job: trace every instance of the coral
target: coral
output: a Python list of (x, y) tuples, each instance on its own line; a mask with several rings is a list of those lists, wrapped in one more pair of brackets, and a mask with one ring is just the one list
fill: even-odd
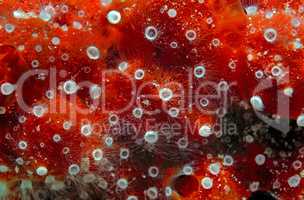
[(277, 1), (239, 0), (95, 0), (88, 1), (80, 0), (29, 0), (2, 0), (0, 7), (0, 199), (124, 199), (128, 200), (147, 199), (202, 200), (233, 199), (303, 199), (303, 129), (304, 125), (303, 102), (303, 21), (304, 3), (300, 0)]

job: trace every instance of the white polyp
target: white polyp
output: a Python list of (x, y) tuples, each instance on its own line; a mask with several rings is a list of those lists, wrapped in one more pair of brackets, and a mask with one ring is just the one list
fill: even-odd
[(118, 24), (121, 20), (121, 15), (119, 11), (115, 10), (110, 10), (112, 11), (108, 12), (107, 17), (108, 22), (111, 24)]
[(112, 0), (100, 0), (101, 5), (104, 6), (110, 5), (112, 2)]
[(68, 147), (64, 147), (62, 150), (63, 154), (68, 154), (70, 152), (70, 148)]
[(279, 189), (281, 187), (281, 183), (277, 180), (275, 180), (272, 185), (272, 188), (275, 189)]
[(174, 41), (175, 42), (171, 42), (170, 44), (170, 47), (174, 49), (178, 47), (178, 43)]
[(92, 126), (89, 124), (85, 124), (81, 126), (81, 133), (83, 136), (87, 136), (86, 137), (91, 135), (92, 133)]
[(122, 178), (118, 180), (117, 183), (118, 189), (119, 187), (122, 191), (123, 190), (127, 189), (128, 185), (128, 181), (126, 179)]
[(143, 79), (145, 74), (144, 70), (140, 69), (139, 69), (137, 70), (136, 70), (134, 75), (136, 80), (142, 80)]
[(255, 192), (259, 189), (260, 183), (260, 182), (255, 181), (251, 183), (250, 182), (249, 188), (250, 192)]
[(173, 97), (173, 93), (171, 89), (167, 88), (162, 88), (161, 90), (160, 88), (159, 95), (160, 99), (164, 101), (168, 101)]
[(274, 66), (271, 70), (272, 75), (275, 77), (281, 76), (283, 72), (281, 68), (278, 66)]
[(96, 85), (92, 85), (89, 90), (90, 97), (94, 100), (99, 99), (101, 97), (101, 93), (102, 91), (100, 86)]
[(25, 45), (18, 45), (17, 50), (21, 52), (25, 50)]
[(226, 166), (232, 166), (234, 162), (234, 161), (233, 157), (229, 155), (225, 155), (223, 161), (223, 165)]
[[(65, 24), (60, 27), (63, 32), (67, 32), (69, 29), (67, 25)], [(74, 23), (73, 26), (74, 28)]]
[(142, 117), (143, 113), (143, 109), (141, 108), (134, 108), (132, 112), (132, 113), (134, 117), (139, 119), (140, 118)]
[(29, 18), (28, 14), (23, 11), (22, 9), (18, 9), (18, 10), (13, 11), (13, 16), (17, 19), (28, 19)]
[(202, 107), (205, 107), (209, 105), (209, 100), (206, 98), (201, 98), (199, 102)]
[(93, 60), (98, 60), (100, 57), (100, 53), (99, 49), (95, 46), (89, 46), (86, 51), (88, 57)]
[(28, 145), (26, 141), (20, 141), (18, 144), (18, 148), (22, 150), (25, 150), (26, 149)]
[(113, 138), (109, 136), (105, 138), (105, 144), (109, 147), (111, 147), (113, 143)]
[(148, 198), (154, 200), (154, 199), (158, 199), (158, 191), (156, 187), (150, 187), (150, 189), (149, 187), (147, 191), (146, 191)]
[(220, 163), (213, 163), (209, 165), (209, 169), (208, 167), (210, 173), (214, 175), (218, 175), (220, 172)]
[(119, 116), (115, 114), (110, 114), (110, 115), (108, 119), (108, 120), (111, 125), (114, 125), (118, 123), (119, 121)]
[(200, 65), (198, 67), (197, 65), (194, 69), (194, 76), (197, 78), (203, 78), (205, 76), (206, 70), (204, 66)]
[(187, 40), (192, 41), (196, 39), (197, 35), (195, 31), (193, 30), (187, 30), (185, 34), (185, 35), (187, 39)]
[(53, 136), (53, 140), (56, 144), (57, 143), (61, 141), (61, 136), (58, 134), (54, 134)]
[(271, 19), (273, 16), (274, 12), (272, 11), (266, 11), (265, 14), (265, 18), (267, 19)]
[(123, 159), (128, 159), (129, 155), (129, 149), (123, 148), (121, 148), (120, 151), (120, 158)]
[(69, 59), (69, 54), (67, 53), (63, 53), (61, 56), (61, 60), (66, 61), (70, 60)]
[(41, 45), (36, 45), (35, 47), (35, 51), (39, 53), (42, 52), (43, 49)]
[(273, 60), (276, 62), (281, 62), (283, 59), (281, 55), (278, 54), (274, 56)]
[(256, 164), (260, 166), (264, 164), (266, 160), (266, 159), (265, 155), (261, 154), (257, 154), (259, 155), (256, 155), (255, 160)]
[(32, 61), (31, 64), (33, 68), (35, 68), (39, 67), (40, 62), (39, 61), (35, 59), (35, 60)]
[(122, 62), (118, 65), (118, 69), (123, 72), (126, 70), (127, 70), (128, 66), (128, 62), (122, 61), (124, 62)]
[(298, 50), (296, 49), (302, 49), (303, 47), (303, 45), (301, 41), (296, 39), (293, 43), (293, 44), (294, 49)]
[(128, 195), (127, 200), (138, 200), (138, 197), (133, 195), (129, 196)]
[(207, 24), (209, 24), (209, 25), (213, 23), (213, 18), (212, 17), (208, 17), (206, 20)]
[(232, 60), (228, 63), (228, 67), (231, 69), (236, 69), (237, 63), (236, 65), (236, 61)]
[(93, 157), (95, 161), (99, 161), (102, 160), (103, 156), (103, 151), (100, 149), (95, 149), (94, 151), (93, 149), (92, 156)]
[(149, 26), (145, 28), (145, 38), (149, 40), (149, 41), (153, 41), (157, 38), (158, 34), (158, 33), (157, 29), (153, 26)]
[(249, 16), (253, 16), (257, 14), (258, 8), (256, 5), (251, 5), (253, 6), (249, 6), (245, 8), (247, 16), (248, 15)]
[(171, 117), (176, 118), (179, 114), (180, 110), (177, 108), (174, 107), (170, 108), (168, 112)]
[(19, 165), (23, 165), (24, 163), (24, 162), (23, 158), (19, 157), (17, 158), (16, 158), (15, 162)]
[(298, 169), (302, 168), (302, 162), (299, 160), (295, 160), (292, 164), (292, 165), (295, 170), (300, 170)]
[(171, 187), (167, 186), (165, 189), (165, 195), (166, 197), (170, 197), (173, 193), (173, 191)]
[(211, 129), (210, 125), (204, 124), (206, 125), (202, 125), (199, 130), (199, 135), (203, 137), (209, 137), (212, 133), (212, 127)]
[(80, 168), (79, 165), (75, 164), (71, 164), (68, 169), (69, 174), (73, 176), (78, 174), (80, 172)]
[(63, 124), (63, 129), (65, 130), (69, 130), (72, 126), (72, 122), (69, 121), (65, 121)]
[(52, 16), (51, 14), (44, 9), (42, 9), (39, 14), (39, 18), (44, 21), (46, 22), (50, 20), (51, 20)]
[(179, 149), (186, 149), (189, 143), (187, 138), (183, 137), (181, 138), (179, 138), (177, 142), (177, 145)]
[(169, 9), (167, 12), (169, 17), (172, 18), (176, 17), (177, 13), (176, 9)]
[(66, 13), (70, 10), (69, 9), (68, 5), (63, 4), (61, 7), (61, 9), (60, 9), (62, 13)]
[(204, 189), (208, 189), (207, 190), (212, 188), (213, 184), (213, 180), (209, 177), (205, 177), (201, 180), (201, 184)]
[(159, 135), (158, 137), (158, 132), (154, 131), (147, 131), (144, 136), (144, 139), (147, 143), (152, 144), (156, 143), (158, 141)]
[(48, 90), (45, 92), (45, 96), (49, 99), (53, 99), (55, 96), (55, 92), (52, 90)]
[(14, 92), (15, 88), (16, 87), (12, 84), (8, 82), (4, 82), (6, 83), (1, 84), (1, 89), (0, 87), (1, 93), (1, 94), (6, 95), (4, 96), (10, 95)]
[(149, 176), (153, 178), (157, 177), (159, 173), (159, 171), (158, 167), (154, 166), (150, 167), (149, 166), (148, 172)]
[(255, 110), (262, 111), (264, 110), (264, 104), (260, 96), (254, 96), (250, 98), (250, 102), (252, 106)]
[(298, 28), (301, 24), (301, 21), (297, 18), (293, 18), (291, 21), (291, 23), (294, 28)]
[(264, 75), (263, 71), (259, 70), (255, 72), (255, 76), (257, 79), (261, 79)]
[(271, 28), (267, 28), (264, 32), (264, 37), (267, 42), (271, 43), (275, 42), (275, 41), (277, 38), (277, 31), (275, 29)]
[(220, 81), (218, 84), (218, 90), (221, 91), (228, 91), (229, 87), (229, 84), (225, 81)]
[(73, 28), (79, 30), (83, 28), (82, 24), (78, 21), (74, 21), (72, 25), (73, 25)]
[(58, 37), (53, 37), (51, 40), (52, 44), (56, 46), (60, 44), (60, 38)]
[(284, 92), (283, 90), (284, 95), (289, 96), (287, 97), (292, 97), (294, 90), (293, 92), (293, 88), (289, 87), (284, 88)]
[(63, 91), (67, 94), (69, 95), (72, 94), (76, 93), (78, 89), (78, 86), (76, 82), (72, 80), (67, 80), (69, 81), (64, 82), (63, 87)]
[(255, 57), (253, 56), (255, 55), (249, 54), (247, 56), (247, 60), (249, 61), (253, 61)]
[(45, 114), (46, 108), (43, 108), (45, 107), (41, 105), (37, 105), (35, 106), (34, 106), (32, 111), (35, 116), (39, 118), (43, 116)]
[(216, 38), (212, 40), (212, 44), (215, 48), (216, 47), (220, 46), (220, 40), (217, 38)]
[(5, 24), (5, 26), (4, 27), (6, 32), (8, 33), (12, 33), (15, 29), (15, 25), (11, 24)]
[(300, 127), (304, 127), (304, 114), (302, 114), (298, 116), (297, 121), (297, 125)]
[(246, 135), (248, 136), (245, 136), (245, 141), (250, 144), (251, 143), (255, 142), (254, 141), (254, 137), (250, 135)]
[(41, 176), (45, 176), (48, 172), (48, 169), (47, 168), (43, 166), (39, 166), (36, 170), (37, 175)]
[(188, 165), (185, 165), (182, 170), (183, 172), (183, 174), (188, 175), (189, 175), (193, 174), (193, 170), (192, 166)]
[(292, 177), (288, 178), (288, 185), (293, 188), (298, 187), (301, 181), (301, 177), (298, 175), (293, 175), (295, 176), (290, 176)]

